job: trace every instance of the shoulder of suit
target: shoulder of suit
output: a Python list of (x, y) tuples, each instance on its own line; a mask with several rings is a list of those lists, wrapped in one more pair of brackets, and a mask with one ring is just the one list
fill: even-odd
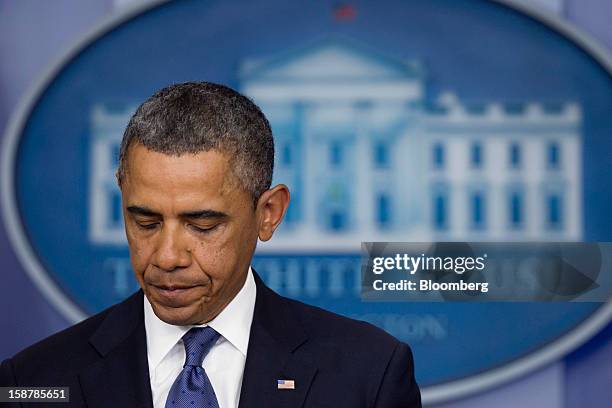
[(24, 349), (11, 358), (12, 366), (19, 376), (27, 378), (33, 375), (32, 370), (53, 370), (57, 372), (64, 370), (68, 371), (83, 363), (93, 361), (98, 357), (97, 352), (89, 343), (89, 339), (95, 332), (110, 312), (124, 302), (120, 302), (82, 321), (56, 333)]
[(363, 387), (363, 391), (375, 395), (381, 381), (394, 358), (399, 358), (402, 365), (409, 365), (411, 356), (410, 347), (383, 330), (367, 322), (350, 318), (310, 305), (282, 297), (282, 303), (295, 317), (299, 323), (299, 327), (306, 333), (307, 339), (296, 352), (305, 361), (315, 361), (322, 373), (332, 373), (330, 378), (334, 378), (335, 373), (342, 372), (346, 379)]
[(304, 326), (309, 335), (319, 340), (333, 339), (335, 341), (346, 340), (344, 341), (352, 342), (358, 339), (360, 343), (367, 343), (372, 345), (385, 346), (393, 348), (399, 343), (399, 340), (380, 328), (368, 322), (347, 317), (338, 314), (321, 308), (288, 298), (281, 297), (295, 312)]

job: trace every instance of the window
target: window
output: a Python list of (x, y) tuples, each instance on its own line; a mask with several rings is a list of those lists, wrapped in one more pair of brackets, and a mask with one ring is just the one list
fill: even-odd
[(508, 206), (509, 210), (509, 224), (511, 228), (516, 229), (521, 227), (523, 222), (523, 197), (522, 193), (518, 192), (514, 192), (510, 194)]
[(377, 221), (380, 226), (385, 227), (389, 225), (391, 221), (391, 212), (390, 199), (388, 195), (384, 194), (380, 194), (377, 199)]
[(295, 223), (297, 220), (297, 213), (299, 205), (299, 195), (295, 194), (291, 196), (291, 200), (289, 205), (286, 211), (285, 215), (283, 219), (283, 223), (287, 225)]
[(292, 162), (292, 151), (290, 143), (285, 143), (282, 150), (282, 162), (284, 166), (291, 166)]
[(122, 225), (123, 220), (122, 207), (122, 203), (120, 191), (114, 186), (108, 188), (110, 189), (109, 193), (111, 197), (110, 204), (111, 206), (110, 211), (111, 213), (109, 219), (113, 226), (118, 226)]
[(332, 142), (330, 145), (330, 164), (334, 167), (338, 167), (342, 165), (343, 157), (343, 151), (341, 143), (336, 141), (337, 142)]
[(433, 225), (434, 229), (439, 230), (443, 230), (447, 228), (448, 224), (448, 218), (447, 214), (448, 210), (448, 202), (446, 193), (442, 192), (435, 192), (433, 198)]
[(331, 230), (338, 231), (344, 230), (346, 227), (346, 216), (344, 212), (339, 209), (333, 209), (330, 213), (329, 225)]
[(560, 165), (560, 145), (556, 142), (549, 142), (547, 149), (547, 164), (550, 169), (558, 169)]
[(374, 150), (374, 163), (376, 168), (385, 168), (389, 166), (389, 148), (387, 143), (380, 141), (375, 143)]
[(345, 185), (337, 180), (328, 186), (325, 203), (326, 213), (325, 222), (328, 229), (332, 231), (339, 231), (347, 229), (349, 226), (349, 207), (348, 192)]
[(477, 168), (478, 168), (482, 167), (483, 157), (483, 150), (482, 146), (480, 142), (473, 142), (470, 151), (470, 161), (472, 165), (472, 167)]
[(115, 168), (118, 164), (119, 160), (120, 148), (120, 144), (118, 143), (113, 143), (111, 147), (111, 168)]
[(510, 167), (515, 169), (520, 167), (521, 163), (521, 149), (519, 144), (515, 142), (510, 145), (509, 154), (509, 159)]
[(475, 229), (484, 229), (486, 220), (486, 215), (485, 200), (484, 193), (480, 192), (472, 193), (471, 200), (471, 215), (472, 227)]
[(444, 166), (445, 156), (444, 147), (441, 143), (437, 143), (433, 145), (432, 156), (433, 167), (436, 169), (442, 169)]
[(547, 221), (549, 229), (556, 230), (562, 228), (562, 219), (563, 207), (562, 196), (557, 193), (552, 193), (547, 196)]

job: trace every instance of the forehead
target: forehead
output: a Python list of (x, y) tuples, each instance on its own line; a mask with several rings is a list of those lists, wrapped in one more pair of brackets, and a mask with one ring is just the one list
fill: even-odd
[[(244, 194), (231, 170), (229, 157), (224, 153), (214, 150), (192, 154), (170, 155), (150, 150), (140, 144), (132, 145), (128, 152), (127, 168), (124, 192), (128, 194), (130, 199), (149, 205), (151, 201), (157, 202), (161, 205), (169, 204), (174, 205), (221, 205), (228, 200), (235, 200)], [(191, 203), (195, 200), (207, 202)]]

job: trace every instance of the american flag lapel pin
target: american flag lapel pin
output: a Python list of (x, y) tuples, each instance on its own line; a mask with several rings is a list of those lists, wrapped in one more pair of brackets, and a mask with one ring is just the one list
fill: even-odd
[(277, 380), (277, 389), (282, 390), (280, 389), (294, 390), (295, 388), (295, 381), (293, 380), (284, 379), (281, 379)]

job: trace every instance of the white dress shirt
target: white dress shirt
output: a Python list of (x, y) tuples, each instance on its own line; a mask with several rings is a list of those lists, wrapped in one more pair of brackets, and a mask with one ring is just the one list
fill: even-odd
[(238, 406), (256, 295), (256, 287), (250, 266), (245, 283), (231, 302), (212, 320), (206, 324), (195, 326), (178, 326), (165, 323), (156, 316), (148, 299), (144, 296), (144, 313), (149, 371), (153, 403), (155, 408), (164, 408), (170, 389), (183, 367), (185, 360), (185, 351), (181, 337), (191, 328), (211, 326), (221, 335), (205, 358), (202, 365), (214, 389), (220, 408), (237, 408)]

